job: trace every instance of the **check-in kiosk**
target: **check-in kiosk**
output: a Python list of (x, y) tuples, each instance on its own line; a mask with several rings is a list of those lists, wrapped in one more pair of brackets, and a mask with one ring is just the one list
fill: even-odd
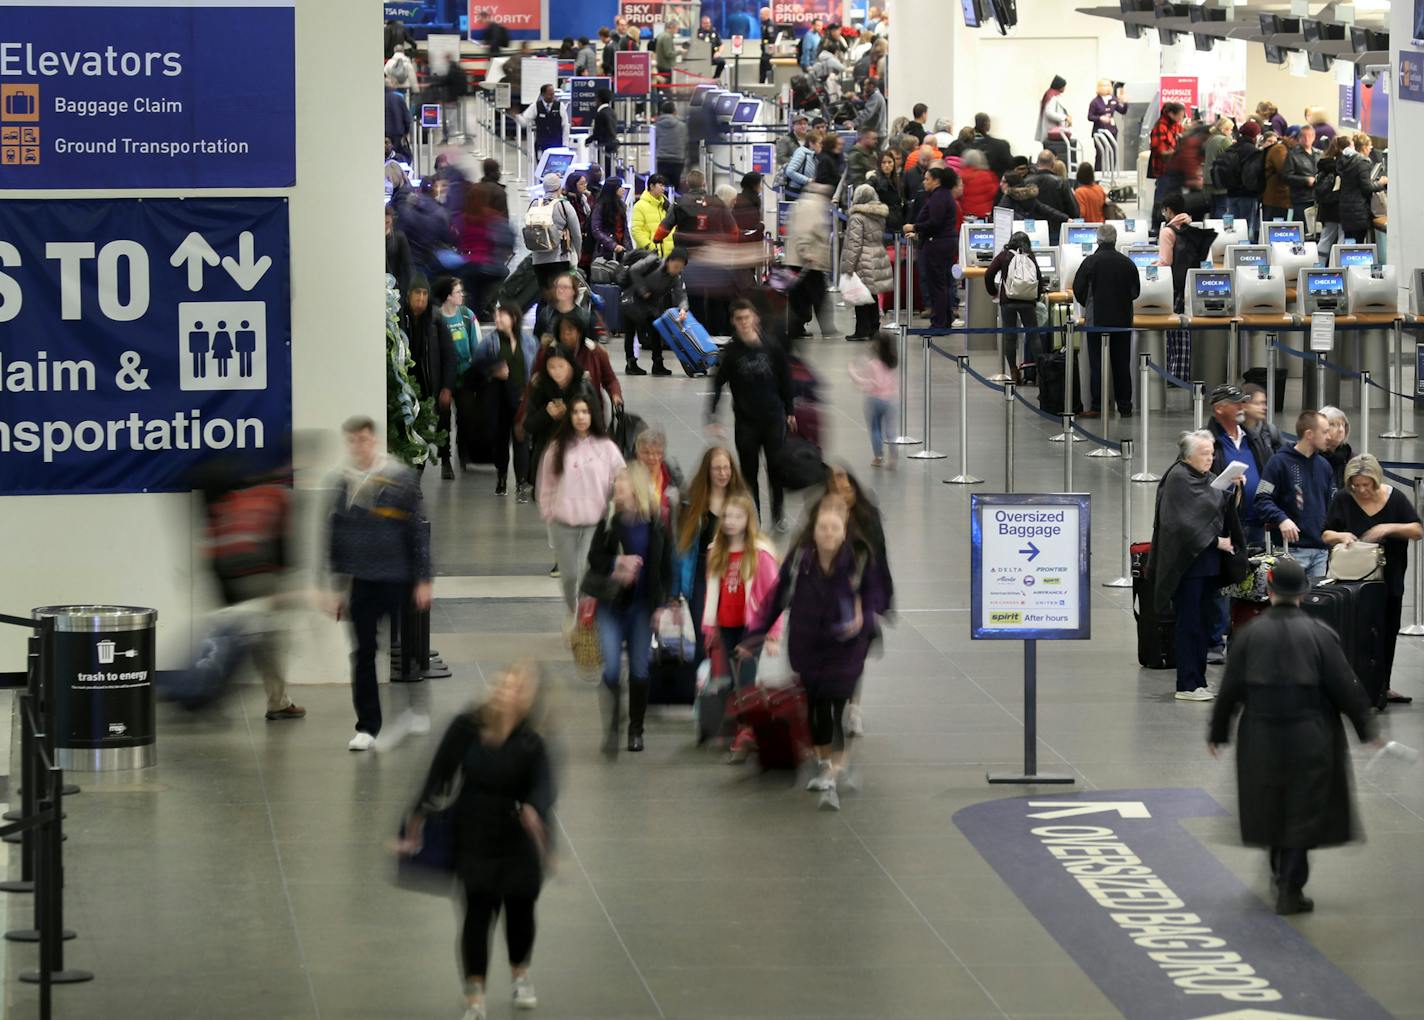
[(1192, 378), (1204, 381), (1208, 391), (1228, 380), (1227, 354), (1232, 334), (1229, 322), (1235, 311), (1234, 284), (1234, 270), (1194, 268), (1188, 270), (1184, 294), (1184, 307), (1192, 325), (1212, 327), (1192, 331)]
[(1260, 224), (1260, 243), (1271, 245), (1279, 243), (1287, 243), (1297, 244), (1305, 242), (1304, 223), (1297, 221), (1268, 221)]
[(973, 266), (987, 267), (996, 254), (995, 246), (994, 229), (993, 224), (965, 222), (961, 228), (960, 251), (960, 265), (966, 269)]
[(1064, 289), (1061, 282), (1057, 249), (1047, 248), (1033, 251), (1047, 292), (1057, 292)]
[[(1312, 315), (1318, 312), (1330, 312), (1342, 317), (1347, 314), (1346, 270), (1339, 268), (1311, 268), (1300, 270), (1297, 279), (1298, 313), (1302, 321), (1308, 324)], [(1332, 371), (1325, 372), (1323, 393), (1318, 391), (1315, 371), (1311, 369), (1302, 373), (1303, 395), (1304, 406), (1315, 407), (1340, 403), (1340, 376)], [(1338, 334), (1332, 350), (1325, 355), (1329, 360), (1340, 363), (1342, 346)], [(1292, 341), (1303, 350), (1309, 351), (1311, 337), (1307, 334), (1295, 334)]]
[(575, 166), (577, 155), (573, 149), (564, 147), (552, 147), (544, 150), (541, 155), (531, 182), (528, 186), (529, 200), (540, 197), (544, 194), (542, 182), (545, 175), (550, 173), (557, 174), (561, 180), (565, 179)]
[(1329, 266), (1346, 268), (1359, 266), (1368, 267), (1375, 265), (1378, 261), (1378, 253), (1376, 244), (1346, 244), (1338, 243), (1331, 247)]
[(1227, 246), (1249, 244), (1249, 224), (1232, 216), (1227, 216), (1222, 218), (1208, 218), (1204, 220), (1204, 227), (1217, 233), (1212, 244), (1210, 258), (1215, 266), (1225, 266), (1225, 254)]
[(1115, 227), (1118, 237), (1117, 244), (1118, 250), (1125, 250), (1129, 245), (1147, 243), (1149, 239), (1149, 226), (1147, 219), (1139, 218), (1105, 221)]
[[(1269, 250), (1265, 245), (1234, 245), (1227, 248), (1227, 263), (1234, 275), (1236, 314), (1242, 325), (1251, 328), (1245, 331), (1245, 350), (1241, 360), (1242, 376), (1254, 370), (1261, 385), (1265, 385), (1265, 374), (1268, 369), (1267, 345), (1270, 340), (1279, 341), (1281, 334), (1268, 327), (1286, 327), (1294, 324), (1288, 312), (1286, 279), (1282, 268), (1268, 264)], [(1289, 366), (1281, 362), (1295, 360), (1277, 356), (1277, 402), (1283, 401)]]
[(1080, 221), (1070, 221), (1060, 226), (1060, 245), (1065, 247), (1070, 245), (1079, 246), (1086, 244), (1096, 247), (1097, 239), (1098, 224), (1088, 223)]
[(1033, 248), (1045, 248), (1049, 246), (1049, 232), (1047, 220), (1042, 219), (1027, 219), (1023, 220), (1015, 220), (1013, 224), (1013, 232), (1025, 232), (1029, 237)]
[(1247, 267), (1271, 266), (1270, 251), (1269, 245), (1240, 243), (1228, 245), (1225, 251), (1223, 261), (1226, 267), (1234, 270)]
[[(1337, 338), (1337, 350), (1342, 351), (1348, 365), (1358, 371), (1369, 371), (1373, 381), (1386, 386), (1386, 390), (1373, 390), (1371, 394), (1372, 407), (1387, 407), (1392, 397), (1390, 391), (1394, 389), (1389, 374), (1390, 351), (1394, 342), (1393, 323), (1399, 314), (1399, 294), (1396, 266), (1352, 265), (1342, 262), (1341, 267), (1346, 274), (1347, 310), (1355, 325), (1377, 327), (1352, 331)], [(1358, 406), (1360, 384), (1358, 380), (1349, 380), (1345, 391), (1356, 399), (1354, 406)]]
[(1095, 245), (1086, 243), (1078, 244), (1062, 243), (1058, 250), (1058, 266), (1062, 291), (1072, 291), (1074, 286), (1078, 269), (1082, 262), (1095, 251)]
[[(1139, 294), (1133, 305), (1135, 333), (1135, 343), (1132, 355), (1134, 366), (1139, 353), (1147, 352), (1155, 364), (1165, 365), (1166, 331), (1180, 326), (1180, 318), (1174, 314), (1174, 291), (1171, 269), (1156, 265), (1156, 249), (1145, 245), (1136, 250), (1129, 250), (1128, 255), (1138, 266), (1139, 280)], [(1140, 396), (1143, 410), (1160, 410), (1166, 407), (1167, 384), (1160, 376), (1153, 374), (1150, 379), (1147, 393)]]
[[(998, 305), (986, 290), (985, 281), (987, 267), (996, 254), (993, 225), (989, 223), (965, 223), (961, 228), (960, 260), (959, 265), (964, 284), (963, 318), (967, 327), (978, 329), (992, 329), (998, 326)], [(995, 338), (990, 334), (969, 334), (966, 339), (969, 349), (989, 348), (996, 345)]]

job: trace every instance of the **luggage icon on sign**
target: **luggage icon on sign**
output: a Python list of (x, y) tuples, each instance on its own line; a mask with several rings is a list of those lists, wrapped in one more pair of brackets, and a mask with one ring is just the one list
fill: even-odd
[(8, 84), (0, 86), (0, 120), (7, 122), (37, 122), (39, 118), (39, 86), (35, 84)]

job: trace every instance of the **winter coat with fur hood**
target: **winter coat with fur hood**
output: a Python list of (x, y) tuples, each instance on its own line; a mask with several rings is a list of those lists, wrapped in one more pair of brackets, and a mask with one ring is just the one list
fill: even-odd
[(888, 207), (873, 196), (873, 187), (863, 186), (872, 196), (863, 196), (858, 188), (857, 201), (851, 208), (846, 235), (840, 256), (840, 271), (843, 276), (852, 272), (856, 273), (874, 295), (893, 290), (893, 273), (884, 243), (884, 233)]

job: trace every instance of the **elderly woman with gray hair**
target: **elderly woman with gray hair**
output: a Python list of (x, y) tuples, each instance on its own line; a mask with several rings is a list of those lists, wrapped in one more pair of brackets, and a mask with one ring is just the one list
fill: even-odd
[(1344, 488), (1346, 468), (1354, 456), (1352, 448), (1348, 441), (1350, 433), (1350, 421), (1344, 411), (1334, 406), (1326, 406), (1321, 408), (1319, 413), (1326, 419), (1327, 427), (1325, 448), (1323, 454), (1331, 466), (1336, 490)]
[(1378, 546), (1384, 557), (1382, 572), (1386, 588), (1386, 611), (1378, 638), (1374, 677), (1360, 677), (1377, 708), (1383, 708), (1387, 702), (1408, 703), (1413, 699), (1392, 689), (1390, 679), (1402, 614), (1409, 543), (1424, 536), (1419, 515), (1407, 490), (1387, 484), (1380, 463), (1374, 456), (1366, 454), (1351, 459), (1343, 470), (1343, 487), (1333, 496), (1322, 531), (1322, 538), (1327, 546), (1349, 548), (1360, 543), (1372, 543)]
[(1212, 484), (1217, 478), (1211, 470), (1215, 443), (1210, 431), (1200, 430), (1181, 433), (1178, 459), (1164, 474), (1159, 484), (1148, 570), (1157, 606), (1165, 613), (1170, 605), (1175, 616), (1176, 700), (1209, 702), (1215, 695), (1206, 685), (1205, 672), (1217, 594), (1223, 585), (1243, 579), (1250, 567), (1245, 558), (1245, 538), (1235, 510), (1241, 493), (1241, 478), (1225, 492)]

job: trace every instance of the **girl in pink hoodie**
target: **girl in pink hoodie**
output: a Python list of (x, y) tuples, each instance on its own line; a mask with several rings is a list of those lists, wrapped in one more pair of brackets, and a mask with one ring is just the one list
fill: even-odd
[[(706, 594), (702, 623), (707, 647), (720, 649), (712, 661), (731, 664), (731, 653), (741, 642), (748, 628), (756, 619), (777, 581), (779, 565), (773, 545), (759, 533), (755, 504), (745, 493), (728, 496), (707, 557)], [(733, 739), (729, 761), (743, 762), (756, 745), (750, 727), (743, 727)], [(755, 684), (757, 659), (742, 659), (733, 675), (739, 688)], [(780, 630), (779, 621), (769, 632), (766, 648), (768, 654), (776, 656)]]
[[(848, 371), (853, 382), (865, 394), (865, 414), (873, 452), (872, 466), (878, 467), (885, 462), (883, 456), (886, 437), (895, 435), (895, 410), (899, 392), (897, 375), (898, 357), (895, 337), (883, 329), (872, 338), (874, 356), (867, 358), (855, 358), (848, 364)], [(896, 462), (895, 446), (891, 444), (888, 450), (888, 464), (893, 468)]]

